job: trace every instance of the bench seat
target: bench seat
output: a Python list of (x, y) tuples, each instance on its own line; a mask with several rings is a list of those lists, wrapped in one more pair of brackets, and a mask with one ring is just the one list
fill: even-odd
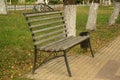
[(38, 50), (49, 51), (57, 51), (55, 52), (59, 51), (63, 51), (72, 47), (76, 45), (81, 43), (83, 41), (89, 38), (89, 35), (85, 36), (81, 36), (73, 37), (73, 36), (66, 38), (60, 40), (46, 45), (41, 47), (37, 48)]

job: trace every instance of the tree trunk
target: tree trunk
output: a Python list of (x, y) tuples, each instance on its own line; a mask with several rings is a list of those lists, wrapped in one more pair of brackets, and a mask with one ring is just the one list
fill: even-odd
[(7, 8), (6, 1), (4, 0), (0, 0), (0, 14), (7, 14)]
[(64, 13), (66, 22), (66, 26), (68, 30), (68, 36), (76, 36), (76, 5), (65, 5)]
[(97, 13), (99, 4), (97, 3), (92, 3), (90, 7), (88, 19), (87, 23), (86, 28), (87, 31), (91, 31), (96, 30), (96, 25)]
[(86, 4), (89, 5), (90, 4), (90, 0), (87, 0)]
[(118, 17), (120, 10), (120, 2), (115, 2), (114, 9), (111, 16), (109, 21), (109, 25), (114, 25), (116, 21), (116, 20)]
[(36, 3), (44, 3), (44, 0), (37, 0)]
[(108, 4), (111, 5), (111, 0), (109, 0)]
[(48, 5), (49, 1), (47, 0), (45, 0), (45, 4)]
[(12, 4), (12, 1), (10, 0), (9, 3), (10, 4)]

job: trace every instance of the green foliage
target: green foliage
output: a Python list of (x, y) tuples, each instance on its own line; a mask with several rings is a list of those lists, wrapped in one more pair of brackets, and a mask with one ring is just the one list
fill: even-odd
[(26, 2), (35, 2), (35, 0), (26, 0)]
[(60, 0), (49, 0), (49, 3), (52, 4), (56, 4), (60, 3)]
[(120, 21), (120, 16), (119, 14), (118, 19), (116, 19), (116, 23), (118, 23), (119, 25)]
[[(14, 4), (19, 4), (19, 0), (11, 0), (11, 3)], [(25, 0), (26, 3), (31, 3), (35, 2), (35, 0)], [(7, 0), (7, 2), (10, 2), (10, 0)], [(23, 4), (25, 4), (24, 2)]]
[(113, 1), (120, 2), (120, 0), (115, 0)]
[(18, 2), (18, 0), (11, 0), (12, 4), (17, 4)]

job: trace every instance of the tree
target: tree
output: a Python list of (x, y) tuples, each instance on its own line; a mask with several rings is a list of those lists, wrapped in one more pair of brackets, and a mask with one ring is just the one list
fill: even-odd
[(120, 1), (119, 0), (116, 0), (115, 4), (114, 2), (114, 9), (110, 18), (109, 23), (110, 26), (115, 24), (117, 18), (118, 18), (120, 11)]
[(44, 3), (44, 0), (36, 0), (37, 2), (35, 3)]
[(0, 0), (0, 14), (7, 14), (7, 7), (6, 0)]
[(76, 36), (76, 7), (75, 3), (76, 5), (76, 0), (64, 0), (64, 7), (65, 5), (64, 9), (65, 7), (64, 11), (66, 22), (67, 26), (66, 26), (68, 30), (68, 36)]
[(94, 0), (94, 3), (91, 4), (89, 12), (88, 20), (86, 25), (86, 29), (87, 31), (91, 31), (96, 30), (96, 26), (97, 14), (99, 3), (101, 1), (97, 0)]

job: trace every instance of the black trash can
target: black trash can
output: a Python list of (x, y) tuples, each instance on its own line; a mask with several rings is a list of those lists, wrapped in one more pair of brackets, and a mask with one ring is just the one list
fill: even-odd
[[(87, 50), (88, 47), (89, 49), (89, 39), (86, 39), (86, 40), (80, 43), (80, 47), (85, 50)], [(78, 35), (82, 36), (86, 36), (89, 35), (89, 32), (82, 32)]]

